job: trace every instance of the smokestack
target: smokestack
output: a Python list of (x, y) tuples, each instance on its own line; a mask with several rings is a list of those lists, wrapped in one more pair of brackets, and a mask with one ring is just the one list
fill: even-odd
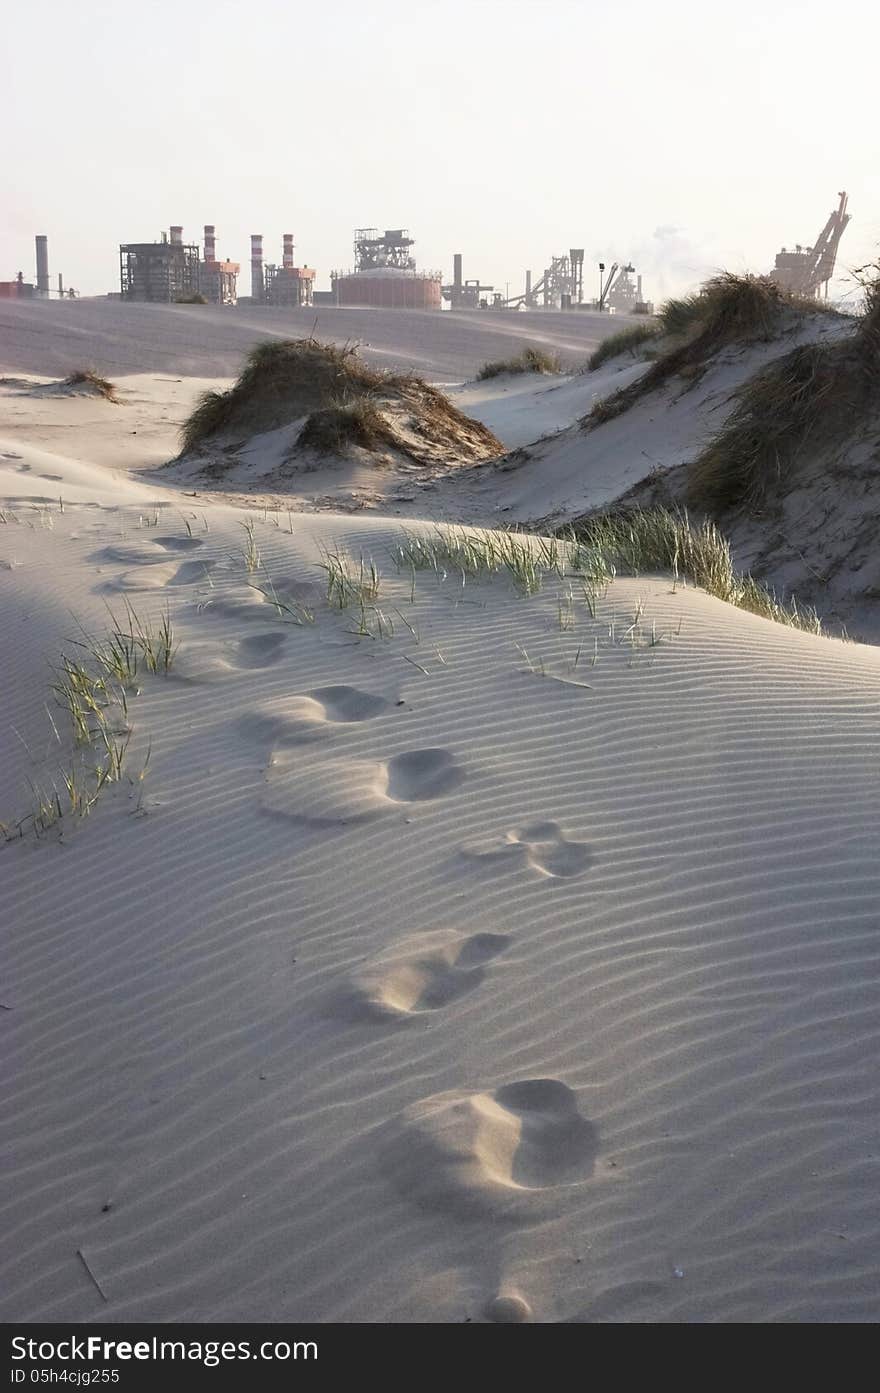
[(58, 272), (58, 292), (59, 298), (63, 298), (64, 293), (63, 288), (63, 281), (62, 274)]
[(216, 261), (215, 241), (215, 225), (204, 225), (204, 258), (205, 262), (212, 262)]
[(294, 265), (294, 241), (293, 234), (284, 233), (283, 238), (283, 268), (287, 270), (293, 269)]
[(172, 225), (170, 229), (170, 240), (173, 245), (180, 245), (183, 241), (183, 227), (178, 225)]
[(531, 308), (531, 301), (532, 297), (531, 292), (531, 270), (527, 269), (525, 273), (525, 302), (527, 308)]
[(462, 254), (454, 254), (453, 265), (454, 265), (453, 276), (452, 308), (460, 307), (462, 300)]
[(251, 235), (251, 291), (253, 300), (259, 302), (264, 299), (263, 259), (262, 234)]
[(36, 253), (37, 283), (37, 290), (40, 295), (49, 295), (48, 241), (47, 236), (38, 234), (35, 239)]
[(637, 277), (637, 293), (639, 302), (642, 302), (643, 298), (642, 289), (642, 276), (640, 273)]

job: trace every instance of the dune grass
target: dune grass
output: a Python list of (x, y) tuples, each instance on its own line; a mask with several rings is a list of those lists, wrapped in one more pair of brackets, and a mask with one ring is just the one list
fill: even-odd
[(562, 371), (560, 356), (530, 345), (523, 349), (521, 353), (510, 358), (485, 362), (477, 373), (477, 380), (486, 380), (505, 374), (519, 374), (532, 372), (544, 374), (558, 374)]
[(649, 320), (631, 326), (604, 339), (588, 359), (588, 371), (595, 371), (607, 361), (624, 353), (634, 354), (634, 350), (646, 342), (657, 337), (661, 331), (657, 324)]
[(683, 578), (716, 597), (739, 608), (782, 624), (816, 634), (822, 634), (822, 624), (814, 608), (798, 606), (796, 599), (780, 600), (775, 593), (750, 576), (736, 574), (728, 544), (712, 521), (692, 522), (687, 513), (658, 508), (586, 516), (562, 531), (563, 537), (579, 541), (603, 558), (608, 568), (636, 575), (646, 572), (670, 573), (677, 580)]
[[(0, 838), (8, 842), (32, 832), (39, 837), (71, 816), (80, 819), (89, 815), (106, 786), (122, 780), (131, 733), (128, 721), (128, 703), (139, 668), (167, 676), (177, 648), (168, 611), (157, 627), (139, 618), (128, 603), (123, 622), (111, 615), (113, 627), (105, 638), (98, 640), (83, 632), (83, 639), (75, 641), (79, 656), (62, 653), (51, 688), (56, 704), (68, 718), (73, 746), (72, 761), (58, 770), (49, 787), (29, 780), (32, 808), (11, 823), (0, 822)], [(130, 782), (142, 785), (150, 753), (142, 769)], [(59, 746), (63, 740), (50, 713), (52, 729)]]
[(741, 275), (722, 273), (708, 281), (696, 295), (670, 302), (661, 308), (658, 317), (662, 332), (684, 337), (658, 356), (640, 379), (597, 403), (581, 423), (588, 428), (602, 424), (622, 414), (645, 395), (660, 387), (677, 374), (698, 374), (714, 354), (726, 345), (769, 340), (782, 329), (787, 313), (821, 313), (819, 302), (792, 296), (767, 276)]
[(297, 446), (310, 448), (321, 454), (344, 454), (351, 445), (373, 450), (399, 448), (400, 442), (383, 414), (369, 397), (362, 396), (350, 401), (334, 403), (310, 414), (297, 438)]
[(724, 426), (687, 467), (686, 497), (689, 506), (717, 515), (739, 505), (759, 505), (772, 490), (784, 485), (805, 452), (839, 443), (864, 423), (876, 418), (880, 407), (880, 278), (867, 287), (865, 307), (853, 334), (832, 342), (802, 345), (762, 370), (739, 389), (734, 408)]
[(116, 385), (90, 369), (77, 369), (68, 374), (63, 380), (62, 387), (88, 387), (95, 393), (114, 403), (118, 402)]
[(271, 340), (257, 344), (248, 354), (243, 371), (232, 388), (224, 392), (206, 391), (184, 424), (181, 433), (182, 448), (185, 452), (222, 431), (241, 430), (253, 432), (268, 430), (319, 411), (368, 395), (400, 379), (376, 371), (360, 358), (354, 345), (339, 347), (310, 338), (295, 340)]

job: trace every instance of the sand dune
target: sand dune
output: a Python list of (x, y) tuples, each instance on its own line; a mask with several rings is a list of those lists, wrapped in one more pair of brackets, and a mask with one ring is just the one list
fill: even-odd
[[(880, 843), (875, 812), (880, 756), (879, 651), (786, 629), (661, 577), (617, 578), (591, 612), (572, 581), (547, 573), (538, 594), (521, 596), (507, 577), (398, 571), (390, 556), (405, 524), (383, 515), (249, 512), (81, 461), (30, 443), (26, 430), (0, 446), (0, 819), (9, 823), (72, 755), (68, 735), (50, 702), (51, 664), (87, 631), (102, 635), (127, 598), (144, 622), (170, 612), (179, 648), (168, 677), (141, 671), (128, 699), (126, 773), (87, 816), (0, 846), (5, 953), (0, 1016), (5, 1055), (1, 1309), (5, 1320), (730, 1321), (875, 1319), (880, 1268), (878, 1035)], [(374, 559), (381, 588), (365, 614), (326, 603), (326, 552)], [(249, 572), (242, 522), (250, 517), (261, 562)]]

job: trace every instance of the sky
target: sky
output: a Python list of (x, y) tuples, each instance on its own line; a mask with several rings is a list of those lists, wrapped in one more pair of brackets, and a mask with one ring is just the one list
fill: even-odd
[(34, 276), (34, 233), (49, 235), (50, 274), (88, 295), (118, 289), (118, 243), (156, 239), (171, 223), (183, 224), (185, 240), (201, 241), (204, 222), (216, 224), (219, 255), (242, 263), (241, 292), (249, 293), (249, 234), (263, 233), (266, 260), (280, 262), (282, 233), (295, 233), (297, 263), (317, 267), (317, 287), (328, 287), (330, 270), (351, 265), (354, 227), (409, 228), (418, 265), (451, 281), (453, 252), (464, 256), (464, 275), (513, 294), (522, 290), (527, 267), (536, 279), (553, 255), (584, 246), (588, 295), (600, 261), (632, 259), (654, 301), (687, 290), (718, 269), (766, 271), (782, 245), (812, 244), (844, 188), (853, 218), (842, 242), (834, 294), (851, 290), (850, 270), (880, 257), (880, 166), (875, 94), (880, 8), (866, 0), (740, 0), (628, 0), (625, 5), (568, 0), (329, 0), (324, 3), (155, 0), (136, 6), (99, 0), (41, 0), (39, 7), (11, 0), (0, 35), (0, 128), (4, 133), (0, 196), (0, 280)]

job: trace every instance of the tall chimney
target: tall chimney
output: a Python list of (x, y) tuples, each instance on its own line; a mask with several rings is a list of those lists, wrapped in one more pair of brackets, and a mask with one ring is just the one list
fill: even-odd
[(454, 254), (453, 263), (454, 267), (453, 276), (452, 307), (457, 308), (461, 306), (462, 296), (462, 254)]
[(526, 308), (532, 308), (532, 295), (531, 286), (532, 274), (530, 269), (525, 270), (525, 302)]
[(293, 234), (285, 233), (283, 236), (283, 268), (286, 270), (292, 270), (294, 266), (294, 241)]
[(170, 229), (170, 239), (172, 244), (179, 245), (183, 243), (183, 227), (179, 225), (172, 225)]
[(48, 245), (47, 235), (37, 235), (35, 239), (36, 253), (37, 287), (38, 294), (48, 296), (49, 290)]
[(215, 242), (215, 225), (204, 225), (204, 258), (205, 262), (214, 262), (216, 259)]
[(59, 299), (63, 298), (64, 293), (63, 286), (63, 280), (62, 273), (58, 273), (58, 291)]
[(251, 287), (252, 299), (256, 302), (262, 302), (264, 294), (262, 234), (251, 235)]

